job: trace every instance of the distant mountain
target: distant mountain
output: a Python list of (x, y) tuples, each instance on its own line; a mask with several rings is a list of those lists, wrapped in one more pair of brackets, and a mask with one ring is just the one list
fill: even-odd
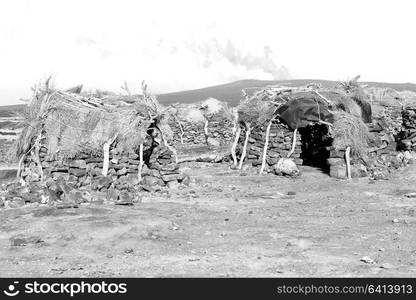
[[(320, 83), (325, 87), (331, 87), (337, 85), (337, 81), (306, 79), (288, 80), (274, 81), (247, 79), (219, 85), (197, 89), (163, 94), (157, 95), (158, 100), (162, 103), (166, 105), (179, 102), (182, 103), (192, 103), (204, 100), (211, 97), (227, 102), (232, 106), (237, 105), (242, 97), (242, 89), (244, 88), (249, 94), (257, 90), (269, 85), (299, 86), (303, 86), (312, 82)], [(374, 87), (379, 87), (392, 88), (399, 91), (408, 90), (416, 92), (416, 84), (410, 83), (392, 83), (370, 82), (359, 82)], [(21, 110), (26, 105), (22, 104), (18, 105), (0, 106), (0, 117), (7, 117), (12, 111)]]
[[(242, 97), (242, 89), (244, 88), (249, 93), (269, 85), (298, 86), (303, 86), (313, 82), (320, 83), (324, 87), (331, 87), (337, 85), (337, 81), (307, 79), (273, 81), (246, 79), (248, 80), (241, 80), (230, 83), (198, 89), (157, 95), (158, 100), (163, 104), (170, 104), (178, 102), (185, 103), (189, 103), (201, 101), (211, 97), (227, 102), (232, 106), (237, 105)], [(416, 84), (410, 83), (391, 83), (369, 82), (359, 82), (374, 87), (379, 87), (392, 88), (399, 91), (408, 90), (416, 92)]]

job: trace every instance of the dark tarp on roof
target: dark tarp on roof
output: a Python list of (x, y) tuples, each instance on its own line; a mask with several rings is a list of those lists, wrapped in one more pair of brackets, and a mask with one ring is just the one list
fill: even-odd
[(332, 123), (334, 122), (334, 118), (333, 114), (329, 111), (327, 106), (321, 101), (313, 97), (309, 97), (301, 99), (301, 98), (291, 100), (281, 106), (277, 109), (277, 113), (280, 115), (280, 119), (282, 120), (293, 130), (297, 128), (301, 128), (321, 121)]

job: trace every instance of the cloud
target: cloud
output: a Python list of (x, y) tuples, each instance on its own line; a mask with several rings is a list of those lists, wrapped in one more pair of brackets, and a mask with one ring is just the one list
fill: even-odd
[(188, 48), (192, 50), (196, 55), (202, 57), (202, 63), (203, 67), (208, 68), (213, 67), (219, 60), (224, 59), (229, 62), (232, 66), (239, 67), (243, 67), (248, 71), (261, 71), (272, 76), (271, 77), (276, 80), (284, 80), (293, 78), (287, 67), (278, 65), (275, 61), (273, 55), (273, 51), (270, 46), (267, 45), (263, 47), (262, 53), (258, 55), (254, 54), (250, 51), (238, 48), (229, 38), (223, 44), (214, 38), (208, 42), (197, 44), (188, 44)]
[(79, 37), (76, 41), (77, 44), (83, 46), (91, 47), (92, 46), (98, 45), (99, 43), (98, 41), (92, 38), (86, 37)]
[(76, 44), (82, 47), (86, 47), (95, 50), (99, 53), (100, 57), (104, 59), (110, 58), (110, 57), (115, 55), (114, 51), (109, 50), (104, 43), (96, 39), (88, 37), (82, 36), (83, 37), (79, 37), (75, 40)]

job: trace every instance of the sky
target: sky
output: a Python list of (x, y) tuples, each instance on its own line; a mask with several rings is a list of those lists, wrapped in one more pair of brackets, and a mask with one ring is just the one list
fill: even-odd
[(82, 83), (88, 89), (96, 88), (121, 92), (121, 86), (125, 80), (133, 92), (140, 92), (140, 82), (145, 79), (153, 93), (163, 93), (203, 87), (244, 79), (321, 79), (344, 80), (360, 74), (363, 81), (405, 82), (416, 82), (416, 44), (414, 33), (416, 25), (414, 0), (377, 1), (373, 0), (293, 0), (289, 1), (275, 0), (235, 1), (229, 0), (191, 1), (179, 0), (171, 1), (151, 0), (145, 1), (111, 0), (0, 0), (0, 105), (19, 103), (19, 98), (29, 98), (32, 86), (51, 75), (56, 87), (67, 88)]

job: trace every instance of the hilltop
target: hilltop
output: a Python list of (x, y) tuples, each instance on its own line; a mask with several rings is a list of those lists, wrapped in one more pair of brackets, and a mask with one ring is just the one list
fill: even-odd
[[(309, 83), (314, 82), (322, 84), (322, 86), (327, 87), (335, 86), (338, 82), (329, 80), (303, 79), (274, 81), (272, 80), (266, 80), (246, 79), (224, 84), (202, 88), (162, 94), (157, 95), (158, 99), (162, 104), (183, 103), (191, 103), (201, 101), (211, 97), (227, 102), (229, 105), (233, 106), (237, 105), (242, 97), (242, 90), (243, 88), (249, 93), (266, 86), (271, 85), (298, 86), (303, 86)], [(410, 83), (394, 83), (372, 82), (359, 82), (374, 87), (379, 87), (392, 88), (399, 91), (408, 90), (416, 92), (416, 84)], [(8, 117), (11, 111), (21, 110), (26, 104), (19, 104), (17, 105), (0, 106), (0, 117)]]
[[(244, 88), (248, 92), (270, 85), (299, 86), (303, 86), (309, 83), (314, 82), (322, 84), (322, 86), (327, 87), (335, 86), (338, 82), (337, 81), (308, 79), (287, 80), (279, 81), (272, 81), (248, 79), (246, 80), (241, 80), (225, 84), (203, 88), (172, 93), (158, 95), (159, 101), (164, 104), (169, 104), (177, 102), (186, 103), (190, 103), (204, 100), (210, 97), (216, 98), (216, 99), (228, 102), (232, 106), (237, 105), (242, 97), (242, 89)], [(410, 83), (392, 83), (370, 82), (360, 82), (369, 86), (378, 87), (392, 88), (399, 91), (405, 90), (416, 91), (416, 84)]]

